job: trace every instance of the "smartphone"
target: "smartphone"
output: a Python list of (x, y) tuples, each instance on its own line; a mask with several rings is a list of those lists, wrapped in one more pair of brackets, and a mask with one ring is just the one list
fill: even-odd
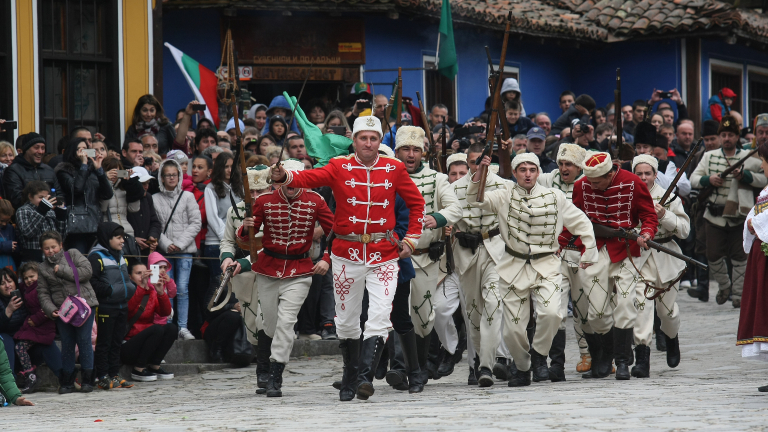
[(344, 136), (345, 136), (347, 130), (345, 126), (330, 126), (329, 128), (333, 134)]
[(363, 109), (372, 108), (372, 103), (371, 101), (367, 101), (365, 102), (358, 102), (358, 109)]
[(128, 171), (129, 170), (118, 170), (117, 173), (118, 178), (127, 179), (130, 177)]
[(192, 104), (192, 107), (193, 111), (205, 111), (206, 109), (206, 105), (204, 104)]
[(94, 149), (85, 149), (85, 153), (87, 157), (94, 158), (96, 157), (96, 150)]
[(671, 92), (663, 92), (659, 95), (664, 99), (671, 99), (673, 95)]
[(154, 284), (158, 282), (159, 280), (160, 270), (160, 266), (158, 265), (150, 265), (151, 276), (150, 277), (150, 282)]
[(13, 297), (17, 297), (21, 298), (21, 294), (19, 289), (15, 290), (10, 293), (10, 297), (13, 298)]
[(1, 127), (4, 129), (17, 129), (18, 125), (18, 122), (16, 121), (5, 121), (0, 127)]

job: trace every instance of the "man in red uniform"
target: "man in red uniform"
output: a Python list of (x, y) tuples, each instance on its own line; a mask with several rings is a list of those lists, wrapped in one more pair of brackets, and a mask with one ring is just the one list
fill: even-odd
[[(253, 219), (247, 218), (237, 233), (240, 241), (249, 242), (248, 231), (243, 229), (253, 225), (257, 232), (263, 223), (263, 249), (258, 255), (258, 259), (251, 267), (256, 274), (255, 285), (259, 287), (259, 296), (264, 323), (264, 331), (268, 337), (272, 338), (270, 362), (270, 374), (266, 389), (267, 397), (281, 397), (282, 374), (290, 355), (294, 339), (294, 327), (300, 309), (309, 291), (314, 274), (324, 275), (329, 269), (330, 259), (327, 253), (315, 266), (309, 256), (315, 225), (318, 220), (326, 235), (330, 233), (333, 223), (333, 215), (322, 197), (315, 192), (284, 185), (275, 191), (259, 196), (253, 203)], [(290, 159), (283, 162), (286, 170), (298, 172), (304, 169), (303, 163), (295, 159)]]
[[(421, 235), (424, 215), (424, 200), (402, 162), (388, 157), (379, 157), (378, 150), (382, 138), (380, 120), (372, 116), (361, 116), (354, 121), (353, 142), (355, 154), (333, 158), (326, 167), (300, 172), (287, 171), (280, 165), (273, 167), (272, 178), (275, 183), (299, 188), (331, 187), (337, 203), (334, 225), (335, 239), (332, 246), (331, 256), (336, 302), (336, 327), (344, 362), (344, 372), (340, 394), (340, 401), (352, 400), (355, 395), (364, 400), (374, 394), (373, 376), (391, 327), (390, 314), (398, 276), (398, 258), (409, 257)], [(395, 197), (396, 193), (404, 200), (410, 211), (408, 230), (400, 248), (393, 231), (395, 226)], [(360, 340), (360, 320), (364, 290), (369, 294), (368, 316), (362, 344)]]
[[(593, 224), (605, 225), (611, 228), (631, 230), (641, 224), (640, 236), (635, 243), (616, 238), (597, 237), (598, 258), (597, 264), (579, 272), (583, 289), (589, 300), (588, 320), (593, 333), (584, 332), (593, 362), (591, 371), (584, 374), (583, 378), (604, 378), (611, 373), (614, 354), (616, 365), (616, 380), (630, 380), (629, 365), (632, 361), (633, 329), (637, 313), (634, 303), (634, 287), (640, 276), (631, 258), (640, 256), (640, 247), (646, 248), (646, 243), (656, 235), (658, 223), (653, 201), (646, 185), (638, 176), (613, 164), (609, 154), (601, 152), (588, 152), (583, 165), (584, 177), (575, 183), (573, 193), (573, 204), (585, 212)], [(611, 307), (612, 295), (615, 307)]]

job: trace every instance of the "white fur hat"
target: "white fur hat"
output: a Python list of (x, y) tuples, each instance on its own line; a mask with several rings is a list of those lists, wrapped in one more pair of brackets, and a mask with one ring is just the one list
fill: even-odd
[(586, 150), (578, 144), (563, 143), (565, 144), (561, 144), (557, 154), (556, 161), (558, 164), (561, 160), (570, 162), (579, 167), (582, 167), (582, 165), (586, 156)]
[(489, 171), (494, 174), (498, 175), (500, 167), (499, 164), (495, 163), (492, 163), (489, 167)]
[(635, 167), (639, 164), (645, 163), (650, 165), (654, 170), (654, 172), (658, 172), (658, 161), (655, 157), (645, 154), (635, 156), (632, 162), (632, 170), (634, 171)]
[(460, 162), (467, 163), (467, 154), (463, 153), (454, 153), (447, 158), (446, 163), (447, 167), (450, 168), (450, 167), (453, 163)]
[(271, 174), (271, 170), (265, 165), (258, 165), (251, 167), (247, 168), (247, 172), (249, 187), (252, 190), (261, 190), (266, 189), (270, 186), (269, 181)]
[(290, 159), (284, 160), (282, 163), (284, 169), (288, 171), (303, 171), (304, 169), (304, 163), (301, 161), (297, 159), (292, 158)]
[(396, 139), (395, 151), (400, 148), (406, 146), (411, 146), (418, 147), (424, 150), (424, 143), (425, 133), (423, 128), (415, 126), (400, 126), (397, 131), (395, 139)]
[(376, 132), (381, 139), (382, 135), (381, 122), (377, 117), (373, 116), (361, 116), (356, 119), (354, 123), (352, 136), (354, 137), (358, 132), (365, 131), (369, 131)]
[(608, 173), (612, 167), (612, 160), (610, 155), (605, 152), (593, 152), (591, 151), (587, 153), (582, 165), (585, 176), (593, 178), (600, 177)]
[(512, 169), (515, 170), (521, 164), (526, 162), (534, 164), (540, 169), (541, 169), (540, 165), (539, 158), (536, 154), (532, 153), (523, 153), (515, 156), (512, 160)]
[(390, 147), (386, 144), (382, 143), (379, 145), (379, 149), (378, 149), (380, 153), (384, 153), (386, 156), (394, 158), (395, 156), (394, 152), (391, 147)]

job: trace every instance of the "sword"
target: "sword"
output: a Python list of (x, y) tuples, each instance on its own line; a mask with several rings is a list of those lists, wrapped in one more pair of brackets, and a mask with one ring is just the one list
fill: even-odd
[[(390, 242), (392, 245), (396, 245), (402, 250), (403, 248), (402, 241), (398, 240), (395, 235), (393, 231), (388, 231), (387, 234), (387, 238)], [(412, 263), (414, 263), (428, 278), (428, 274), (420, 264), (416, 261), (412, 259)]]
[[(222, 308), (228, 302), (231, 295), (231, 288), (228, 282), (233, 276), (234, 271), (236, 267), (235, 265), (230, 265), (232, 266), (227, 267), (221, 277), (221, 281), (214, 295), (209, 302), (207, 307), (209, 311), (216, 311)], [(227, 290), (226, 296), (223, 302), (217, 306), (214, 306), (220, 297), (225, 289)]]

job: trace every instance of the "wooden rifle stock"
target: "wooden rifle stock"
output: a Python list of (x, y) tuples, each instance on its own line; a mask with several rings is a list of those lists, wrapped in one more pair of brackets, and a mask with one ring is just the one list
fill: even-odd
[[(722, 173), (717, 175), (722, 179), (724, 179), (734, 171), (740, 167), (751, 157), (758, 151), (759, 147), (749, 152), (744, 158), (743, 158), (734, 164), (725, 169)], [(698, 196), (697, 200), (699, 204), (704, 205), (709, 197), (714, 192), (715, 188), (714, 186), (710, 185), (701, 190)]]
[(691, 150), (689, 154), (682, 167), (680, 167), (678, 171), (676, 176), (658, 203), (662, 206), (666, 204), (671, 194), (674, 189), (687, 168), (690, 164), (696, 153), (703, 142), (703, 138), (700, 138), (696, 144)]
[(430, 130), (429, 131), (429, 126), (422, 101), (419, 91), (416, 91), (417, 100), (420, 111), (421, 121), (423, 125), (422, 127), (424, 130), (428, 140), (429, 144), (429, 148), (427, 157), (430, 164), (430, 168), (440, 171), (437, 160), (436, 155), (436, 150), (435, 146), (434, 139)]
[[(503, 146), (499, 143), (497, 153), (499, 160), (499, 176), (506, 179), (512, 179), (511, 154), (511, 149)], [(494, 67), (488, 46), (485, 46), (488, 60), (490, 73), (489, 78), (489, 90), (493, 94), (496, 82), (504, 83), (501, 78), (503, 69), (501, 64), (498, 72), (494, 71)], [(509, 126), (505, 116), (502, 105), (501, 98), (499, 98), (497, 105), (491, 108), (497, 112), (502, 131), (502, 141), (508, 140), (510, 136)]]
[[(628, 240), (635, 241), (641, 236), (629, 230), (621, 229), (614, 229), (610, 227), (592, 222), (595, 237), (612, 238), (620, 238)], [(684, 255), (663, 246), (653, 241), (647, 241), (646, 244), (651, 248), (669, 255), (684, 261), (689, 264), (695, 265), (707, 269), (707, 265), (692, 259)]]

